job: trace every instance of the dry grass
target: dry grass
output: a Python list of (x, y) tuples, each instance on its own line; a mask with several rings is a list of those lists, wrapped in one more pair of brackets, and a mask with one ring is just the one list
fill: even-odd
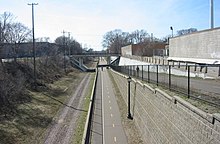
[(48, 85), (46, 89), (40, 92), (32, 91), (28, 91), (28, 93), (32, 99), (30, 102), (21, 104), (17, 107), (16, 112), (11, 116), (6, 119), (5, 117), (0, 117), (0, 143), (3, 144), (15, 144), (15, 143), (19, 144), (42, 143), (44, 139), (46, 131), (49, 125), (54, 122), (54, 118), (60, 109), (68, 98), (80, 81), (85, 74), (73, 72), (57, 81), (52, 84)]

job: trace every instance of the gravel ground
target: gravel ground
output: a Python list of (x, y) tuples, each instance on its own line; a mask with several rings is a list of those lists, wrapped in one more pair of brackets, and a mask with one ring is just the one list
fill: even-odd
[(77, 127), (76, 124), (77, 119), (82, 112), (87, 112), (87, 111), (82, 109), (83, 100), (85, 99), (85, 93), (88, 88), (88, 85), (90, 80), (90, 76), (88, 73), (83, 79), (71, 96), (67, 103), (59, 113), (54, 122), (49, 129), (46, 137), (44, 143), (47, 144), (67, 144), (71, 142), (71, 139), (74, 134), (74, 129)]

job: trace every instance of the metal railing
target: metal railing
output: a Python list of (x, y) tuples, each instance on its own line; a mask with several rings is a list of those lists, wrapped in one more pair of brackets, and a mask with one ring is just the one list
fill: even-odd
[(215, 66), (201, 65), (174, 65), (143, 65), (121, 66), (114, 66), (110, 66), (115, 70), (129, 76), (135, 77), (143, 81), (167, 88), (171, 91), (174, 91), (179, 93), (186, 97), (191, 98), (197, 99), (215, 106), (220, 107), (220, 69), (219, 65)]
[(94, 109), (94, 100), (96, 89), (98, 74), (98, 70), (96, 70), (96, 73), (95, 78), (93, 84), (93, 86), (90, 99), (89, 107), (87, 115), (86, 123), (85, 124), (83, 136), (82, 140), (82, 144), (88, 144), (90, 143), (91, 135), (92, 118), (92, 117)]

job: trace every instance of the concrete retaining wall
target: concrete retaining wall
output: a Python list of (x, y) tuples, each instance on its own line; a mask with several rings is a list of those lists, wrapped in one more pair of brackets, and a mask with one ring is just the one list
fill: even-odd
[[(159, 89), (154, 89), (149, 86), (138, 81), (133, 80), (131, 84), (131, 108), (133, 117), (138, 128), (141, 133), (144, 143), (153, 144), (191, 144), (220, 144), (220, 114), (210, 114), (206, 113), (190, 104), (182, 99), (176, 96), (172, 97), (165, 93)], [(122, 96), (127, 104), (127, 81), (126, 76), (116, 72), (112, 71), (113, 78), (116, 82)]]
[(169, 56), (171, 57), (190, 58), (195, 58), (214, 59), (220, 59), (220, 28), (214, 28), (216, 29), (206, 30), (202, 31), (177, 37), (171, 38), (169, 42)]
[(137, 60), (148, 63), (155, 64), (164, 65), (168, 65), (168, 62), (166, 58), (164, 57), (155, 56), (153, 57), (140, 56), (130, 55), (125, 55), (122, 57), (130, 58), (136, 60)]
[(129, 46), (122, 47), (121, 50), (121, 54), (124, 55), (132, 55), (132, 45), (127, 45)]

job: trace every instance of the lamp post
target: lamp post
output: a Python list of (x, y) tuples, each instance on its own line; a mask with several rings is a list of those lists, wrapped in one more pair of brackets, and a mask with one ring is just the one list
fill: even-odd
[(170, 29), (172, 32), (172, 38), (173, 36), (173, 27), (171, 25)]
[(133, 119), (130, 112), (130, 84), (132, 80), (130, 76), (127, 78), (128, 82), (128, 111), (127, 118), (129, 119)]

